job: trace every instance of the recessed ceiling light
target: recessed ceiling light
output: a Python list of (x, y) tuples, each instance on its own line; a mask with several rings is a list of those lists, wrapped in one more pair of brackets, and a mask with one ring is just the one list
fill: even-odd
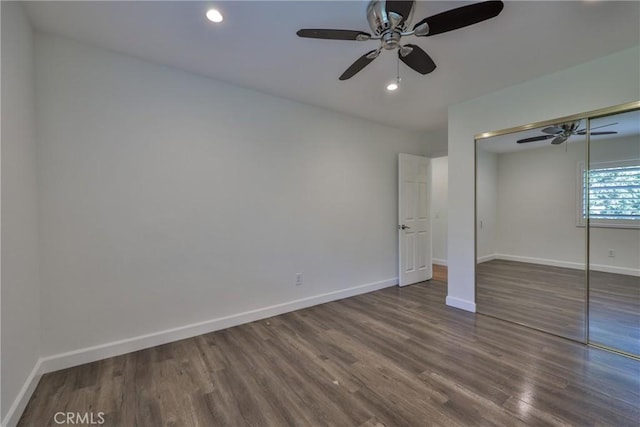
[(386, 88), (388, 92), (389, 91), (393, 91), (397, 90), (399, 86), (398, 85), (396, 82), (391, 82), (393, 83), (389, 83)]
[(218, 23), (223, 21), (223, 17), (221, 13), (216, 9), (209, 9), (206, 13), (206, 17), (211, 21), (215, 23)]

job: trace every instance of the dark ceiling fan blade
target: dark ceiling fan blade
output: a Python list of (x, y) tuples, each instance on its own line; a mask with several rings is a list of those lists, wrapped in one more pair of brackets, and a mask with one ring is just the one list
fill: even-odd
[(300, 37), (307, 38), (338, 40), (357, 40), (361, 41), (370, 39), (371, 35), (365, 32), (353, 30), (320, 29), (299, 29), (296, 34)]
[(377, 50), (373, 50), (358, 58), (339, 78), (339, 80), (346, 80), (352, 77), (364, 68), (378, 56), (372, 56), (373, 53), (377, 52)]
[[(618, 122), (614, 122), (616, 123), (611, 123), (599, 126), (589, 128), (592, 130), (598, 129), (618, 124)], [(582, 129), (578, 131), (577, 130), (577, 134), (583, 135), (586, 134), (586, 129)], [(597, 133), (591, 132), (592, 136), (593, 135)]]
[(618, 132), (614, 131), (599, 131), (597, 132), (590, 132), (590, 135), (607, 135), (618, 134)]
[(404, 46), (412, 48), (412, 51), (408, 55), (404, 56), (401, 55), (400, 50), (398, 50), (398, 55), (401, 61), (414, 70), (424, 75), (432, 72), (436, 69), (436, 65), (430, 56), (422, 49), (418, 45), (408, 44)]
[(551, 141), (551, 144), (556, 145), (561, 144), (567, 140), (568, 138), (569, 137), (557, 136), (559, 137), (554, 137), (556, 138), (552, 140), (554, 141)]
[(540, 135), (542, 136), (538, 136), (527, 138), (522, 139), (517, 141), (518, 144), (522, 143), (526, 143), (540, 141), (549, 139), (555, 137), (555, 135)]
[(561, 133), (564, 131), (562, 128), (555, 126), (550, 126), (552, 127), (548, 127), (542, 130), (543, 133), (551, 134), (553, 135)]
[(472, 25), (497, 16), (503, 9), (504, 5), (502, 1), (494, 0), (490, 0), (453, 9), (425, 18), (414, 26), (414, 29), (425, 22), (429, 25), (429, 32), (424, 36), (430, 36), (443, 33)]
[(615, 123), (611, 123), (599, 126), (593, 127), (591, 127), (591, 130), (599, 129), (601, 128), (610, 126), (618, 124), (616, 121)]
[(386, 3), (386, 9), (387, 13), (394, 12), (398, 14), (403, 17), (401, 23), (405, 21), (410, 14), (415, 2), (414, 0), (409, 1), (387, 0)]

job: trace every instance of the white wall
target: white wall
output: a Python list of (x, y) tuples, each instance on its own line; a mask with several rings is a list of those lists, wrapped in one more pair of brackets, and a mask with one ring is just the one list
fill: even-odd
[(640, 47), (635, 47), (517, 85), (450, 107), (448, 118), (449, 190), (448, 263), (449, 267), (447, 304), (475, 312), (474, 208), (474, 136), (481, 133), (508, 128), (634, 101), (640, 100)]
[(447, 227), (448, 183), (448, 158), (444, 156), (440, 157), (432, 158), (431, 163), (432, 179), (431, 190), (432, 228), (432, 254), (434, 263), (442, 265), (447, 265)]
[(16, 422), (9, 415), (22, 413), (23, 407), (13, 406), (23, 387), (31, 385), (30, 376), (36, 364), (40, 353), (39, 344), (40, 334), (38, 262), (36, 148), (35, 119), (33, 45), (32, 32), (21, 4), (3, 1), (1, 5), (2, 57), (1, 95), (2, 111), (1, 144), (1, 248), (1, 359), (1, 407), (0, 414), (3, 424)]
[(481, 262), (493, 256), (496, 252), (498, 228), (499, 224), (498, 217), (498, 156), (494, 153), (489, 152), (477, 149), (477, 200), (476, 204), (477, 214), (476, 218), (477, 222), (477, 257)]
[(447, 128), (442, 129), (436, 130), (428, 132), (425, 135), (427, 143), (426, 150), (426, 155), (432, 158), (447, 157), (447, 142), (448, 144)]
[[(223, 317), (366, 284), (394, 285), (397, 272), (397, 153), (424, 154), (424, 145), (419, 135), (262, 94), (55, 37), (38, 34), (36, 45), (38, 134), (40, 146), (39, 166), (42, 174), (41, 222), (43, 286), (43, 355), (49, 356)], [(304, 285), (295, 287), (295, 273), (303, 273)]]
[(585, 160), (585, 144), (583, 139), (578, 142), (573, 142), (566, 146), (551, 146), (508, 153), (498, 154), (498, 190), (499, 196), (498, 219), (498, 242), (495, 253), (512, 257), (532, 258), (536, 260), (549, 260), (561, 263), (573, 263), (583, 267), (585, 259), (585, 227), (577, 227), (576, 199), (577, 169), (578, 162)]

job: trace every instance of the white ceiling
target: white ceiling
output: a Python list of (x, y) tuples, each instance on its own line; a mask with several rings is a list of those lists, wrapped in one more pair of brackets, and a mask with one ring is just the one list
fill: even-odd
[[(518, 144), (516, 141), (521, 139), (544, 135), (542, 131), (546, 126), (537, 128), (478, 140), (478, 148), (484, 151), (496, 153), (503, 153), (527, 150), (550, 146), (551, 140), (547, 140)], [(593, 131), (597, 132), (596, 127), (608, 125), (600, 129), (603, 131), (614, 131), (619, 133), (613, 135), (591, 136), (592, 139), (597, 140), (601, 138), (613, 139), (635, 137), (640, 139), (640, 110), (636, 110), (599, 118), (591, 120), (590, 126)], [(586, 136), (574, 135), (568, 139), (568, 143), (585, 142)], [(583, 120), (578, 129), (586, 129), (586, 121)]]
[[(397, 126), (418, 130), (445, 129), (448, 106), (524, 81), (636, 45), (640, 43), (640, 2), (580, 1), (558, 2), (506, 2), (503, 12), (496, 18), (464, 29), (427, 38), (405, 37), (403, 41), (420, 45), (431, 55), (438, 67), (432, 74), (423, 77), (401, 64), (402, 88), (395, 93), (387, 93), (384, 88), (396, 73), (396, 52), (385, 52), (364, 70), (348, 81), (340, 82), (337, 77), (358, 57), (377, 46), (377, 42), (333, 41), (298, 38), (295, 34), (299, 28), (331, 28), (369, 31), (365, 15), (367, 1), (315, 1), (99, 2), (28, 2), (24, 5), (35, 28), (144, 59), (176, 67), (256, 90)], [(471, 3), (467, 1), (430, 1), (417, 3), (414, 21), (450, 9)], [(205, 19), (205, 11), (213, 5), (223, 12), (226, 21), (216, 26)]]

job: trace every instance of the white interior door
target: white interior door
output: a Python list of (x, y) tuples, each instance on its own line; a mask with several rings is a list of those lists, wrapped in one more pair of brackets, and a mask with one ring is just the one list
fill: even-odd
[(399, 285), (403, 286), (431, 279), (432, 272), (430, 198), (431, 163), (429, 159), (425, 157), (405, 154), (399, 154), (399, 222), (398, 228), (399, 234)]

